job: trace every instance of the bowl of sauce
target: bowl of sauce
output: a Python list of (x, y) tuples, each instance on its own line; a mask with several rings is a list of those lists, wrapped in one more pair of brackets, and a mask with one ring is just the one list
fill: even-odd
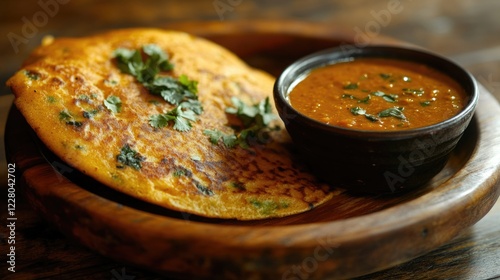
[(389, 46), (370, 46), (362, 48), (345, 49), (337, 48), (324, 50), (299, 59), (287, 67), (277, 79), (274, 88), (274, 96), (277, 110), (302, 157), (319, 177), (335, 186), (362, 193), (392, 193), (414, 189), (424, 185), (441, 171), (471, 120), (478, 100), (478, 88), (475, 80), (466, 70), (444, 57), (423, 50)]

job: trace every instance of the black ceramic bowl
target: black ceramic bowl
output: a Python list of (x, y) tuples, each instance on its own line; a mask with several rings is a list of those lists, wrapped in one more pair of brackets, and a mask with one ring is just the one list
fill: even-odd
[[(416, 188), (428, 182), (443, 169), (449, 157), (471, 120), (478, 100), (478, 89), (474, 78), (465, 70), (449, 60), (438, 55), (421, 50), (388, 46), (370, 46), (362, 48), (345, 49), (337, 48), (324, 50), (299, 59), (287, 67), (277, 79), (274, 86), (274, 97), (278, 112), (301, 155), (319, 177), (335, 186), (340, 186), (355, 192), (368, 193), (392, 193)], [(372, 131), (352, 129), (329, 125), (312, 119), (300, 113), (290, 105), (287, 96), (296, 82), (314, 68), (338, 62), (363, 57), (400, 59), (424, 64), (446, 74), (460, 84), (468, 96), (468, 101), (462, 111), (453, 117), (437, 124), (419, 128), (395, 131)]]

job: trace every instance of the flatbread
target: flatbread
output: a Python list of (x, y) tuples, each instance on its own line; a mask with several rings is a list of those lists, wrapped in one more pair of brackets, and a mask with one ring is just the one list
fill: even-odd
[[(59, 157), (72, 167), (112, 188), (129, 195), (170, 209), (210, 217), (246, 220), (285, 216), (309, 210), (333, 197), (329, 187), (319, 182), (294, 159), (289, 138), (281, 122), (276, 123), (284, 129), (272, 133), (266, 144), (255, 144), (246, 149), (241, 147), (229, 148), (221, 143), (213, 145), (204, 131), (208, 129), (231, 132), (225, 108), (232, 106), (231, 97), (237, 97), (252, 104), (271, 96), (274, 78), (263, 72), (251, 68), (229, 51), (209, 41), (181, 32), (150, 29), (124, 29), (82, 38), (61, 38), (48, 40), (33, 52), (18, 72), (7, 82), (16, 97), (15, 104), (44, 144)], [(176, 131), (170, 126), (157, 129), (148, 124), (150, 115), (166, 113), (174, 106), (153, 95), (131, 75), (123, 73), (118, 69), (112, 53), (118, 48), (139, 49), (146, 44), (155, 44), (168, 54), (175, 67), (171, 75), (177, 77), (184, 75), (198, 82), (198, 96), (204, 110), (191, 129), (185, 132)], [(125, 145), (137, 152), (143, 160), (140, 169), (118, 164), (117, 157)], [(103, 106), (104, 101), (111, 95), (121, 98), (122, 110), (116, 114)]]

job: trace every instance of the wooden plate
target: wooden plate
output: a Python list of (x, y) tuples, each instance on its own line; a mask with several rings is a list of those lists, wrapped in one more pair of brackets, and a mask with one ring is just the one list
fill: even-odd
[[(163, 209), (116, 192), (84, 176), (55, 157), (40, 144), (18, 111), (13, 107), (7, 120), (6, 139), (7, 155), (11, 162), (15, 162), (23, 180), (22, 186), (34, 208), (67, 235), (105, 256), (172, 276), (195, 278), (240, 279), (314, 279), (355, 277), (387, 268), (424, 254), (442, 245), (482, 218), (494, 204), (500, 194), (500, 190), (495, 185), (500, 175), (500, 106), (485, 88), (481, 86), (481, 95), (475, 117), (444, 169), (422, 190), (396, 196), (355, 196), (345, 193), (334, 200), (309, 212), (284, 218), (245, 222), (230, 220), (210, 219)], [(289, 22), (250, 23), (246, 22), (181, 23), (167, 28), (180, 29), (206, 37), (231, 49), (252, 65), (266, 70), (276, 75), (290, 62), (313, 51), (342, 44), (356, 43), (354, 34), (326, 26)], [(402, 44), (393, 40), (377, 37), (370, 43)]]

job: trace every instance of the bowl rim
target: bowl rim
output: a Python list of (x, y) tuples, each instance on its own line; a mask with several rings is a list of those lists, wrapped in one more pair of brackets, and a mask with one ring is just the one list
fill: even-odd
[[(351, 47), (347, 49), (341, 46), (337, 47), (329, 48), (312, 53), (296, 60), (287, 66), (278, 77), (275, 81), (273, 88), (273, 92), (276, 108), (280, 116), (284, 114), (298, 117), (303, 123), (314, 128), (324, 130), (333, 133), (338, 133), (352, 136), (389, 139), (409, 138), (428, 133), (447, 127), (464, 119), (469, 113), (471, 118), (478, 102), (479, 96), (479, 89), (476, 80), (473, 75), (461, 66), (449, 59), (441, 55), (422, 48), (412, 47), (404, 47), (389, 45), (372, 45), (363, 47)], [(426, 65), (439, 71), (456, 81), (465, 91), (469, 99), (464, 108), (457, 114), (443, 121), (426, 126), (411, 129), (382, 131), (374, 130), (349, 128), (327, 124), (307, 116), (301, 113), (294, 108), (286, 98), (295, 80), (304, 76), (310, 71), (316, 68), (362, 57), (363, 58), (386, 58), (410, 61)], [(444, 71), (439, 68), (452, 68), (457, 74), (452, 75)], [(285, 86), (285, 79), (298, 72), (289, 84)], [(435, 63), (423, 62), (415, 58), (424, 57)], [(459, 80), (454, 76), (462, 76), (466, 78), (465, 80)], [(283, 120), (286, 126), (290, 120)], [(441, 67), (434, 67), (437, 63)], [(282, 110), (278, 106), (285, 106)]]

